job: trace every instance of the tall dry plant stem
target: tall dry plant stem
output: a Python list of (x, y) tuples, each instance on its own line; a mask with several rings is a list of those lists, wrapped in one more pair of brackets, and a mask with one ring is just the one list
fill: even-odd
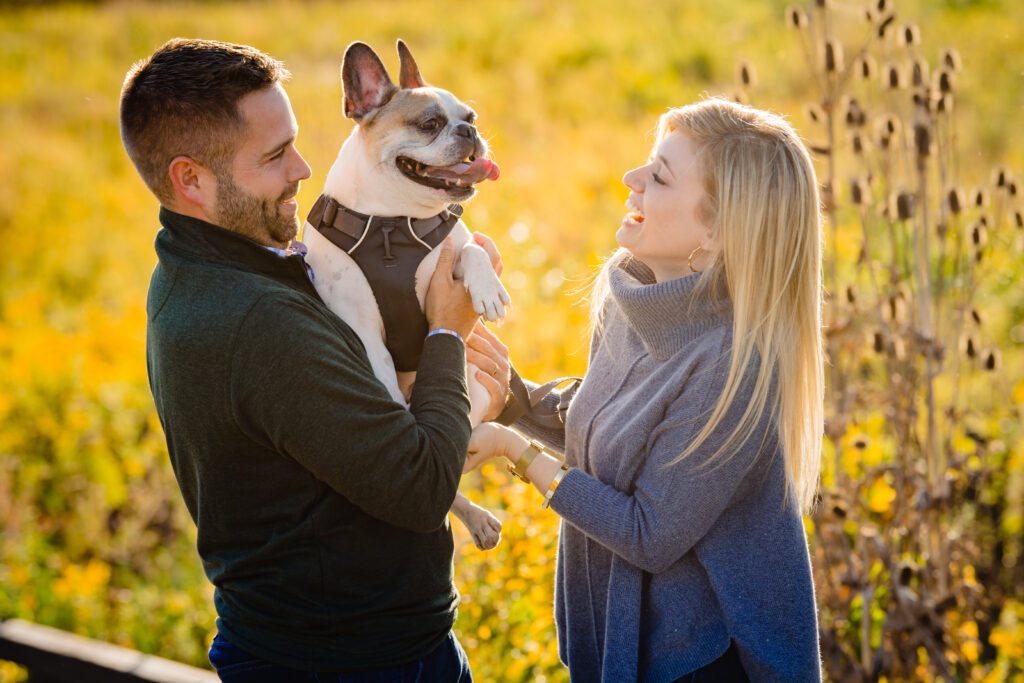
[[(959, 58), (951, 48), (944, 51), (934, 69), (921, 54), (921, 33), (914, 23), (899, 22), (892, 0), (872, 0), (859, 10), (832, 0), (815, 0), (808, 6), (787, 7), (784, 20), (798, 36), (815, 101), (806, 107), (808, 144), (817, 161), (827, 238), (825, 333), (828, 368), (825, 435), (834, 455), (826, 465), (820, 502), (812, 516), (811, 544), (821, 614), (823, 659), (832, 680), (976, 680), (983, 648), (1014, 583), (999, 561), (1005, 550), (1001, 521), (1007, 503), (992, 504), (982, 489), (1006, 485), (1000, 470), (1008, 455), (1005, 444), (986, 433), (994, 412), (1004, 404), (990, 394), (981, 397), (992, 402), (978, 410), (975, 377), (999, 368), (999, 351), (983, 348), (983, 324), (974, 300), (990, 272), (978, 267), (1010, 220), (1024, 223), (1012, 174), (1000, 172), (994, 212), (988, 212), (987, 189), (968, 196), (958, 187), (957, 132), (954, 108)], [(1003, 243), (1024, 242), (1024, 225), (1020, 235)], [(742, 83), (737, 99), (749, 100)]]

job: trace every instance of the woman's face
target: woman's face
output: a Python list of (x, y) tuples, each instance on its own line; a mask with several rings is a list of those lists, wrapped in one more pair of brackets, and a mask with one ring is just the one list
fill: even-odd
[[(629, 210), (616, 234), (617, 243), (651, 268), (659, 282), (690, 275), (689, 255), (699, 246), (710, 248), (710, 231), (698, 217), (698, 209), (705, 196), (700, 177), (695, 145), (690, 137), (684, 133), (677, 131), (668, 134), (656, 145), (647, 164), (626, 173), (622, 181), (631, 191), (625, 207)], [(700, 251), (692, 260), (693, 268), (700, 271), (707, 262), (708, 252)]]

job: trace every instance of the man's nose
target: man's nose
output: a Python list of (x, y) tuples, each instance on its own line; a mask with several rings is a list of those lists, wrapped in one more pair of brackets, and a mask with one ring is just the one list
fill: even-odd
[(307, 179), (311, 177), (311, 168), (302, 156), (295, 150), (296, 163), (293, 170), (294, 180), (299, 181)]

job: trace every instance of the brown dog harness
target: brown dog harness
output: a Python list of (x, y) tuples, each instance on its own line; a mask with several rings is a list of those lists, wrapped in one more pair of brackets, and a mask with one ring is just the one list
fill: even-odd
[(308, 223), (336, 246), (347, 253), (359, 266), (371, 287), (384, 323), (386, 346), (398, 371), (413, 371), (417, 369), (429, 324), (416, 296), (415, 285), (416, 271), (423, 258), (446, 238), (463, 212), (461, 205), (453, 204), (436, 216), (424, 219), (404, 217), (385, 217), (365, 215), (345, 207), (326, 195), (320, 195), (307, 216)]

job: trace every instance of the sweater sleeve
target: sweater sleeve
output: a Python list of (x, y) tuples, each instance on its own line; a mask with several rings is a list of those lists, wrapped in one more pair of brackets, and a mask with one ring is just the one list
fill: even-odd
[[(565, 453), (565, 431), (564, 424), (554, 427), (541, 424), (528, 412), (514, 422), (511, 426), (525, 435), (538, 441), (548, 448), (559, 453)], [(564, 389), (552, 389), (541, 401), (538, 406), (541, 414), (557, 415), (559, 405), (570, 403), (579, 385), (577, 381)], [(530, 380), (522, 379), (528, 391), (532, 391), (541, 385)]]
[(622, 492), (578, 469), (568, 471), (552, 498), (551, 506), (564, 520), (641, 569), (653, 573), (664, 571), (692, 549), (706, 534), (723, 512), (741, 495), (747, 483), (754, 486), (779, 448), (777, 435), (767, 406), (749, 438), (730, 454), (711, 461), (712, 457), (738, 423), (751, 398), (754, 372), (749, 372), (718, 428), (697, 449), (680, 462), (671, 465), (705, 424), (721, 391), (721, 384), (707, 383), (695, 392), (684, 392), (670, 407), (661, 426), (636, 453), (622, 456), (644, 459), (632, 493)]
[(368, 514), (396, 526), (424, 533), (440, 528), (455, 497), (467, 451), (470, 429), (463, 344), (450, 335), (435, 335), (426, 340), (409, 410), (392, 400), (385, 387), (375, 378), (358, 337), (343, 325), (328, 324), (323, 313), (299, 298), (265, 297), (253, 307), (238, 332), (231, 368), (231, 401), (238, 425), (253, 439), (294, 460)]

